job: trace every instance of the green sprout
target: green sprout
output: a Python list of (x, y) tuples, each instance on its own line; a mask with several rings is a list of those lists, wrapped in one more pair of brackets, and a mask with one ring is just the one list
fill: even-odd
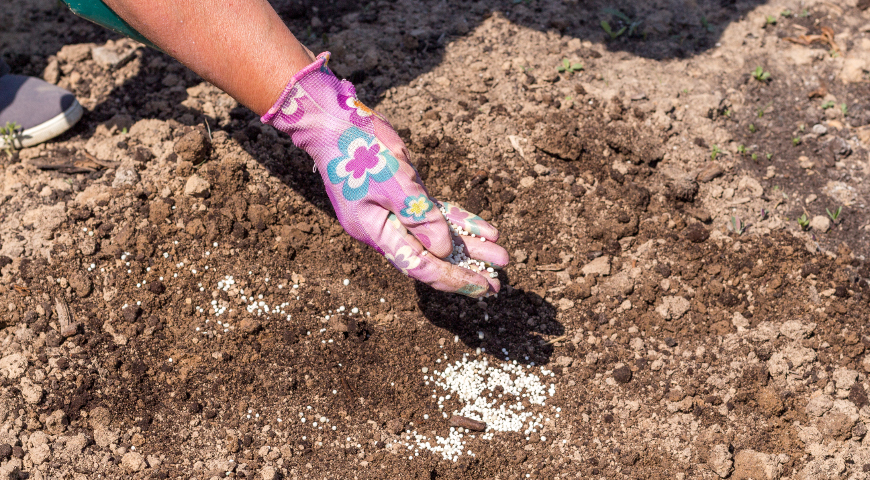
[(772, 153), (768, 153), (766, 154), (765, 155), (767, 160), (770, 161), (772, 158), (773, 154)]
[(783, 10), (780, 15), (785, 18), (790, 18), (793, 14), (793, 12), (789, 9), (785, 9), (787, 10)]
[(561, 65), (557, 69), (558, 72), (565, 72), (572, 73), (580, 71), (584, 69), (583, 64), (578, 62), (574, 64), (567, 59), (563, 59)]
[(757, 153), (752, 153), (750, 157), (754, 162), (757, 162), (758, 158), (758, 157)]
[(833, 213), (830, 209), (826, 208), (826, 211), (828, 216), (832, 221), (835, 225), (839, 224), (839, 220), (842, 212), (842, 206), (841, 206), (836, 209)]
[(823, 103), (822, 103), (821, 107), (824, 111), (825, 110), (832, 108), (836, 105), (834, 101), (830, 101), (830, 100)]
[(747, 226), (740, 218), (735, 216), (731, 216), (729, 226), (730, 230), (738, 235), (742, 235), (746, 230)]
[(636, 29), (642, 22), (642, 20), (633, 20), (618, 9), (610, 8), (602, 8), (602, 13), (611, 15), (622, 21), (626, 25), (615, 31), (608, 21), (601, 21), (601, 28), (609, 35), (611, 40), (614, 40), (625, 33), (629, 36), (634, 35)]
[(628, 27), (624, 26), (618, 30), (614, 31), (608, 22), (603, 20), (601, 24), (602, 29), (609, 35), (611, 40), (614, 40), (620, 36), (626, 31)]
[(747, 150), (745, 146), (746, 145), (740, 144), (737, 148), (738, 153), (742, 155), (745, 154), (746, 154)]
[(18, 131), (21, 127), (21, 125), (15, 122), (11, 122), (7, 121), (4, 127), (0, 127), (0, 136), (4, 143), (4, 149), (7, 155), (11, 158), (14, 147), (14, 142), (18, 135)]
[(794, 137), (792, 140), (793, 145), (796, 146), (800, 145), (802, 141), (800, 137)]
[(714, 26), (709, 23), (706, 17), (707, 16), (702, 16), (700, 21), (703, 28), (704, 28), (709, 32), (711, 33), (715, 31), (715, 30)]
[(798, 223), (802, 230), (807, 230), (809, 226), (810, 222), (810, 221), (806, 213), (804, 213), (797, 219), (797, 223)]
[(763, 66), (757, 66), (755, 70), (752, 72), (752, 76), (758, 81), (762, 82), (766, 82), (770, 80), (771, 76), (770, 72), (764, 71)]
[(841, 111), (844, 116), (848, 116), (848, 108), (846, 103), (843, 103), (840, 105), (840, 109)]
[(723, 115), (729, 118), (731, 117), (732, 112), (730, 108), (724, 110)]
[(773, 15), (767, 15), (766, 18), (766, 25), (775, 25), (777, 22), (777, 18)]
[(764, 112), (765, 113), (763, 108), (757, 110), (757, 116), (758, 118), (762, 118), (764, 116)]
[(712, 147), (710, 156), (712, 160), (716, 160), (717, 156), (722, 153), (722, 151), (718, 145), (714, 144)]
[(754, 124), (750, 124), (748, 128), (751, 133), (756, 133), (757, 131), (757, 129), (755, 125)]
[(805, 9), (802, 10), (800, 14), (801, 17), (808, 17), (809, 15), (809, 10), (805, 8)]

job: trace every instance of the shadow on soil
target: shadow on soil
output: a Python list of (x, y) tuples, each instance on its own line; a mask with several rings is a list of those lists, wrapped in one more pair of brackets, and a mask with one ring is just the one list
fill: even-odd
[[(520, 363), (548, 364), (553, 352), (553, 344), (543, 339), (543, 335), (560, 336), (566, 332), (564, 326), (556, 320), (556, 307), (533, 292), (504, 287), (498, 297), (479, 301), (463, 298), (459, 300), (478, 305), (471, 315), (460, 317), (456, 295), (436, 291), (418, 282), (415, 286), (418, 298), (418, 304), (426, 318), (435, 326), (446, 329), (458, 337), (469, 348), (480, 348), (499, 357), (507, 357)], [(500, 273), (502, 285), (512, 284), (504, 271)]]

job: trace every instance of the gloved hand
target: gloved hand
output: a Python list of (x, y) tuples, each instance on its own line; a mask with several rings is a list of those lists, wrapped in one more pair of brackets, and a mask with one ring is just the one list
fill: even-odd
[[(498, 237), (497, 230), (478, 217), (454, 205), (438, 203), (428, 195), (416, 171), (411, 165), (407, 148), (386, 119), (360, 102), (351, 83), (337, 78), (326, 66), (330, 53), (324, 52), (310, 65), (293, 76), (277, 101), (261, 120), (290, 135), (294, 143), (312, 157), (322, 177), (339, 222), (350, 235), (374, 248), (404, 273), (440, 290), (478, 297), (497, 292), (500, 287), (498, 280), (485, 271), (479, 273), (442, 260), (454, 254), (455, 246), (464, 247), (468, 256), (496, 267), (503, 267), (509, 260), (507, 252), (494, 243)], [(445, 216), (457, 227), (475, 236), (454, 235), (445, 220)]]

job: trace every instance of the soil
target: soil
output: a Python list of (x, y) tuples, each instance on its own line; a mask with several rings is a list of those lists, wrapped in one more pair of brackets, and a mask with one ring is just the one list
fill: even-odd
[[(74, 92), (87, 110), (75, 128), (49, 143), (1, 157), (0, 182), (0, 478), (395, 478), (858, 479), (870, 472), (868, 316), (870, 312), (870, 217), (866, 212), (870, 166), (870, 13), (867, 2), (712, 1), (564, 2), (274, 2), (278, 13), (313, 51), (332, 50), (334, 71), (356, 83), (360, 97), (393, 120), (433, 195), (462, 204), (498, 227), (513, 262), (500, 274), (504, 289), (498, 297), (480, 301), (434, 291), (403, 276), (373, 251), (355, 242), (340, 228), (309, 158), (286, 138), (171, 58), (76, 18), (54, 1), (28, 0), (0, 20), (0, 51), (16, 73), (40, 76)], [(464, 407), (455, 397), (439, 409), (426, 376), (465, 357), (500, 364), (506, 357), (554, 385), (545, 405), (526, 404), (543, 422), (532, 432), (470, 433), (456, 462), (422, 449), (408, 457), (414, 434), (447, 437), (449, 413)], [(795, 43), (799, 36), (825, 34), (834, 42)], [(580, 71), (557, 71), (563, 60), (584, 66)]]

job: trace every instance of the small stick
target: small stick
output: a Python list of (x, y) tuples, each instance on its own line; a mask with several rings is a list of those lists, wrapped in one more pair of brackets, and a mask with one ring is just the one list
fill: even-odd
[(20, 285), (14, 284), (12, 286), (13, 290), (14, 289), (19, 293), (26, 295), (30, 295), (32, 291), (28, 288)]
[(564, 340), (568, 338), (568, 335), (566, 334), (550, 340), (545, 343), (551, 345)]
[(69, 337), (76, 334), (78, 329), (78, 324), (73, 321), (72, 313), (66, 301), (60, 296), (54, 297), (55, 307), (58, 317), (60, 328), (60, 332), (63, 337)]
[(479, 421), (474, 420), (466, 417), (457, 415), (452, 415), (448, 422), (449, 426), (454, 427), (458, 427), (465, 428), (472, 431), (484, 431), (487, 425), (485, 422)]

